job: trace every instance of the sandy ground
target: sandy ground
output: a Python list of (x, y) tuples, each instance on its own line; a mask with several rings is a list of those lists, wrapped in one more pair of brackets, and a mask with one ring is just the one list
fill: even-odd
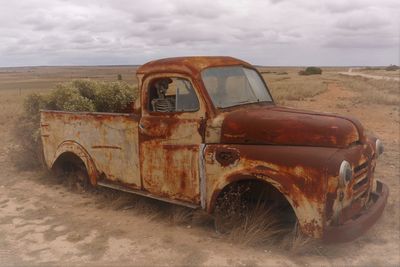
[(10, 125), (1, 123), (0, 137), (0, 266), (120, 266), (125, 265), (148, 266), (160, 265), (167, 266), (347, 266), (400, 266), (399, 191), (399, 108), (391, 106), (357, 104), (354, 93), (342, 88), (335, 84), (330, 84), (327, 92), (301, 102), (288, 102), (290, 106), (354, 115), (360, 119), (366, 127), (382, 138), (386, 146), (386, 151), (377, 165), (376, 177), (388, 184), (391, 190), (388, 205), (382, 217), (376, 225), (362, 237), (351, 243), (327, 246), (318, 243), (311, 245), (301, 254), (272, 247), (248, 247), (230, 243), (223, 237), (216, 234), (210, 226), (191, 224), (172, 224), (169, 219), (154, 216), (139, 209), (126, 206), (118, 206), (102, 194), (74, 191), (39, 172), (21, 172), (12, 167), (9, 151), (15, 141), (9, 131)]

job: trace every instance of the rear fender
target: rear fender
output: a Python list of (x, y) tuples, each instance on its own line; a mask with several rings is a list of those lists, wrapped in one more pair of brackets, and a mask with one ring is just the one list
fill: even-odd
[(85, 165), (89, 177), (92, 185), (96, 185), (97, 181), (98, 175), (97, 169), (94, 163), (94, 162), (87, 151), (83, 146), (76, 142), (72, 140), (68, 140), (63, 142), (58, 146), (52, 161), (50, 165), (50, 168), (52, 168), (54, 164), (60, 156), (64, 153), (69, 152), (74, 154), (80, 158)]

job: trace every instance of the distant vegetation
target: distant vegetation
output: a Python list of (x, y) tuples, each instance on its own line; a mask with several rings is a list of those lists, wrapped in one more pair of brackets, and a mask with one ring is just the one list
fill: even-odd
[(363, 69), (365, 70), (371, 70), (369, 71), (378, 70), (395, 71), (400, 69), (400, 67), (396, 65), (392, 65), (392, 64), (386, 67), (379, 67), (373, 66), (375, 67), (368, 66)]
[(379, 67), (374, 67), (368, 66), (363, 69), (365, 70), (380, 70), (383, 68)]
[(18, 167), (29, 169), (39, 167), (42, 161), (42, 147), (40, 137), (40, 109), (71, 111), (102, 112), (113, 112), (117, 113), (128, 112), (137, 95), (137, 87), (128, 84), (124, 82), (101, 82), (89, 80), (76, 80), (76, 81), (60, 84), (48, 94), (45, 95), (36, 93), (31, 94), (25, 99), (23, 112), (16, 125), (14, 131), (20, 143), (19, 148), (14, 153), (14, 160)]
[(318, 67), (308, 67), (304, 70), (299, 71), (299, 75), (317, 75), (322, 74), (322, 69)]
[(400, 69), (400, 67), (396, 65), (390, 65), (384, 69), (387, 71), (394, 71)]

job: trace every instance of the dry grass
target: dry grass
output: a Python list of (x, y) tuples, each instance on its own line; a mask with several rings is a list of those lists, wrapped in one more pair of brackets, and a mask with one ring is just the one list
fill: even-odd
[(380, 76), (391, 77), (400, 77), (400, 68), (399, 70), (391, 71), (387, 71), (384, 69), (359, 69), (357, 70), (353, 70), (358, 72), (359, 71), (365, 74)]
[(283, 237), (279, 245), (280, 248), (291, 253), (296, 255), (310, 253), (310, 251), (315, 251), (317, 248), (316, 244), (317, 242), (313, 239), (307, 236), (306, 236), (300, 231), (298, 222), (296, 223), (294, 227)]
[(47, 90), (53, 88), (56, 84), (77, 79), (91, 79), (99, 81), (118, 81), (118, 74), (121, 74), (123, 81), (133, 84), (137, 83), (135, 72), (137, 67), (131, 66), (116, 66), (104, 67), (98, 66), (100, 67), (34, 67), (12, 68), (0, 68), (0, 90), (22, 90), (20, 91), (29, 90)]
[(226, 238), (233, 243), (247, 246), (266, 245), (268, 246), (276, 243), (276, 238), (280, 236), (285, 232), (275, 211), (271, 208), (267, 208), (265, 204), (260, 203), (253, 209), (242, 219), (236, 220), (236, 223)]
[(169, 219), (171, 225), (180, 225), (187, 224), (185, 225), (191, 224), (193, 215), (193, 210), (192, 210), (188, 208), (175, 206), (170, 210)]
[[(106, 208), (123, 211), (129, 211), (139, 215), (149, 221), (156, 220), (172, 226), (198, 227), (212, 230), (214, 223), (214, 217), (201, 210), (195, 210), (170, 204), (155, 200), (107, 188), (83, 186), (81, 177), (76, 173), (64, 173), (58, 176), (55, 176), (49, 172), (44, 172), (42, 176), (42, 182), (49, 183), (49, 178), (55, 184), (64, 186), (70, 191), (77, 193), (91, 194), (96, 197), (96, 207), (102, 209)], [(268, 208), (265, 202), (259, 201), (254, 207), (242, 212), (240, 217), (229, 217), (233, 221), (229, 223), (231, 229), (222, 235), (222, 239), (228, 242), (243, 246), (255, 246), (272, 249), (274, 246), (297, 254), (309, 250), (310, 239), (303, 236), (297, 229), (287, 228), (287, 225), (282, 224), (280, 217), (280, 213), (275, 209)], [(228, 205), (236, 205), (239, 203), (225, 203)]]
[(368, 104), (396, 105), (400, 105), (400, 84), (398, 81), (388, 80), (378, 80), (366, 78), (358, 76), (349, 77), (344, 75), (340, 75), (340, 80), (341, 86), (353, 90), (359, 94), (354, 98), (355, 103), (360, 102)]
[(301, 76), (296, 73), (298, 72), (291, 71), (286, 75), (281, 75), (280, 72), (271, 73), (267, 73), (263, 74), (264, 79), (266, 80), (273, 97), (276, 102), (280, 104), (284, 104), (285, 100), (301, 100), (315, 96), (324, 92), (327, 90), (327, 86), (331, 75), (325, 73), (316, 77), (314, 76)]
[(236, 184), (223, 191), (217, 200), (215, 210), (215, 226), (217, 231), (229, 242), (244, 246), (260, 246), (265, 248), (282, 247), (286, 250), (293, 250), (297, 248), (298, 238), (294, 238), (293, 233), (293, 227), (296, 221), (294, 217), (294, 212), (286, 206), (286, 200), (280, 199), (271, 202), (267, 196), (275, 194), (272, 191), (264, 188), (262, 184), (245, 182)]
[(297, 221), (294, 225), (284, 221), (283, 217), (286, 216), (276, 208), (272, 208), (265, 202), (259, 201), (255, 206), (243, 212), (244, 216), (238, 216), (238, 213), (227, 219), (232, 221), (226, 223), (231, 227), (227, 232), (223, 234), (224, 238), (229, 242), (239, 245), (246, 246), (267, 248), (271, 250), (277, 248), (291, 253), (297, 255), (313, 252), (318, 252), (317, 242), (313, 239), (304, 235), (300, 230)]

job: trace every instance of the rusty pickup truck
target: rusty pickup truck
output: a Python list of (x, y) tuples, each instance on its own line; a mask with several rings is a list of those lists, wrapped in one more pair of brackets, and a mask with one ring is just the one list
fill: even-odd
[(70, 168), (76, 166), (84, 169), (92, 185), (109, 187), (213, 213), (218, 199), (229, 188), (240, 183), (252, 183), (255, 195), (262, 186), (270, 193), (266, 198), (286, 202), (293, 212), (302, 232), (308, 236), (331, 242), (344, 242), (353, 240), (362, 234), (380, 218), (387, 201), (389, 187), (374, 178), (375, 163), (383, 151), (382, 141), (367, 134), (357, 119), (346, 116), (287, 108), (275, 104), (266, 84), (257, 69), (248, 63), (231, 57), (179, 57), (152, 61), (138, 68), (137, 76), (140, 95), (132, 106), (131, 112), (124, 114), (51, 111), (41, 110), (41, 133), (45, 162), (49, 168)]

